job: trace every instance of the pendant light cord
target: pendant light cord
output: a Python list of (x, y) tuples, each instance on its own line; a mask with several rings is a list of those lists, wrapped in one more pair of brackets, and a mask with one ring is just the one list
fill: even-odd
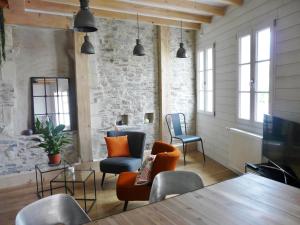
[(181, 44), (182, 42), (182, 20), (181, 22)]
[(137, 21), (138, 35), (138, 40), (139, 38), (139, 17), (137, 12)]

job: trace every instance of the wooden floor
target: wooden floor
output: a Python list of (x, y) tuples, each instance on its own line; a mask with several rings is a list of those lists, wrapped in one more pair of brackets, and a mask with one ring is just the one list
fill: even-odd
[[(100, 185), (101, 175), (99, 171), (98, 161), (97, 163), (83, 165), (82, 168), (88, 169), (91, 167), (96, 170), (97, 198), (97, 202), (89, 212), (89, 216), (94, 220), (118, 213), (122, 212), (123, 203), (118, 200), (115, 193), (115, 187), (117, 176), (113, 175), (107, 175), (103, 190)], [(26, 185), (14, 188), (0, 190), (0, 225), (10, 225), (14, 224), (15, 216), (19, 210), (28, 204), (37, 200), (35, 185), (31, 184), (32, 185)], [(183, 162), (181, 158), (178, 164), (177, 170), (187, 170), (196, 172), (201, 176), (204, 182), (205, 186), (213, 184), (232, 178), (236, 176), (233, 172), (229, 170), (213, 160), (212, 160), (207, 157), (205, 165), (203, 162), (202, 154), (198, 152), (189, 152), (187, 159), (187, 165), (183, 167)], [(147, 202), (129, 202), (128, 209), (129, 210), (149, 203)]]

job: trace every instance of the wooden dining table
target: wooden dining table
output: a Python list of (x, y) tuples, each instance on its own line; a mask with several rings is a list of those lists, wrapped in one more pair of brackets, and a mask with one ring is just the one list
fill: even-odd
[(229, 180), (178, 196), (172, 197), (160, 202), (151, 204), (89, 223), (89, 225), (187, 225), (208, 225), (212, 224), (225, 225), (239, 225), (244, 224), (267, 225), (271, 224), (294, 225), (300, 225), (300, 189), (252, 174), (246, 174), (239, 177)]

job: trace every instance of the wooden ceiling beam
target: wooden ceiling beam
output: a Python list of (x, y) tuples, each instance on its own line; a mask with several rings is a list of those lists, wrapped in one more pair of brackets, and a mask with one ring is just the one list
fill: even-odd
[[(207, 16), (188, 13), (154, 7), (142, 5), (135, 4), (126, 2), (122, 2), (117, 0), (95, 0), (90, 2), (90, 8), (95, 9), (100, 9), (104, 10), (124, 13), (133, 14), (137, 14), (145, 16), (150, 16), (165, 19), (181, 21), (197, 23), (211, 23), (212, 16)], [(66, 0), (62, 1), (56, 0), (42, 0), (48, 2), (55, 2), (61, 4), (65, 4), (79, 6), (79, 0)]]
[[(78, 12), (78, 6), (70, 5), (60, 4), (53, 2), (48, 2), (37, 0), (25, 1), (25, 11), (31, 11), (37, 13), (60, 14), (64, 14), (67, 16), (71, 16)], [(114, 12), (106, 10), (96, 9), (90, 9), (96, 17), (109, 18), (107, 19), (125, 20), (136, 21), (136, 15), (126, 13)], [(180, 22), (173, 20), (164, 19), (155, 17), (143, 16), (139, 16), (139, 21), (156, 25), (176, 27), (180, 27)], [(183, 22), (183, 28), (186, 29), (199, 30), (202, 24), (197, 23)]]
[(226, 4), (239, 6), (243, 5), (243, 0), (218, 0), (218, 1)]
[(124, 2), (129, 2), (137, 4), (152, 6), (154, 5), (161, 8), (180, 11), (184, 11), (187, 12), (200, 14), (201, 13), (207, 13), (212, 15), (223, 16), (225, 15), (225, 7), (221, 7), (202, 3), (193, 1), (181, 0), (120, 0)]
[(12, 10), (6, 9), (4, 9), (4, 13), (5, 21), (6, 24), (16, 25), (20, 25), (38, 27), (46, 28), (65, 29), (71, 29), (72, 27), (72, 20), (71, 18), (66, 16), (52, 15), (37, 13), (19, 12), (17, 13)]

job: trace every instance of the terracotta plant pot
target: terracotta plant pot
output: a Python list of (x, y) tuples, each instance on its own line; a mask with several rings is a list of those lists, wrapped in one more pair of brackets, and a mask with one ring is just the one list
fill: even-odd
[(60, 164), (61, 160), (61, 156), (59, 152), (58, 154), (52, 155), (48, 155), (49, 160), (49, 164), (55, 165)]

